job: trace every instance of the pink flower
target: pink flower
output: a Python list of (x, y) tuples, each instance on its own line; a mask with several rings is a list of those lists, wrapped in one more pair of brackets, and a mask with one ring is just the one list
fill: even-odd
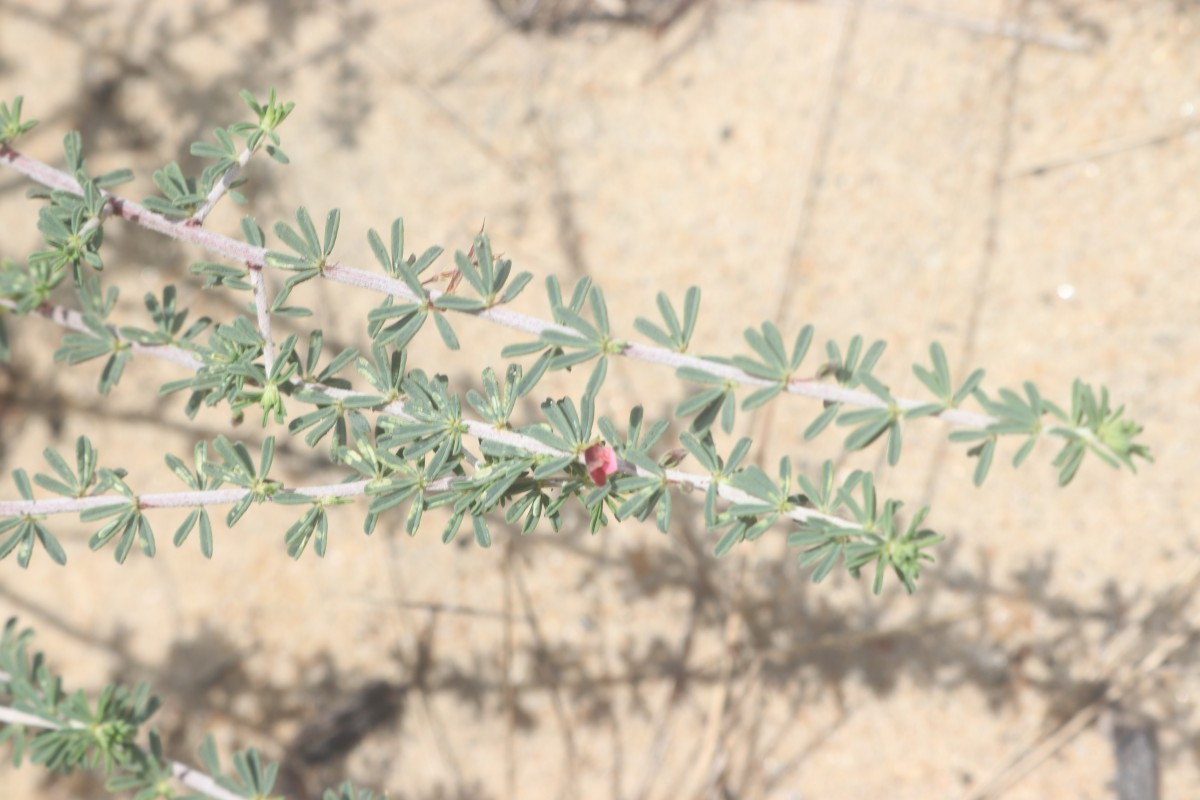
[(588, 473), (595, 485), (603, 487), (606, 483), (608, 476), (618, 471), (618, 460), (614, 448), (602, 443), (596, 443), (585, 450), (585, 463)]

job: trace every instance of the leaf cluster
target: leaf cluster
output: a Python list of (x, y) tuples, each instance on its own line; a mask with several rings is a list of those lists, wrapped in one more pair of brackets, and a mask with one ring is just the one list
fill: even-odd
[[(1043, 435), (1052, 435), (1066, 440), (1052, 463), (1058, 470), (1058, 484), (1065, 486), (1074, 478), (1087, 453), (1092, 452), (1102, 461), (1115, 469), (1123, 465), (1136, 473), (1135, 457), (1148, 461), (1153, 461), (1148, 446), (1135, 440), (1144, 427), (1130, 420), (1123, 419), (1124, 407), (1110, 409), (1107, 389), (1102, 387), (1098, 396), (1090, 385), (1077, 378), (1073, 385), (1071, 410), (1069, 414), (1057, 405), (1043, 398), (1037, 388), (1030, 381), (1024, 384), (1025, 397), (1007, 389), (1001, 389), (995, 399), (978, 389), (973, 389), (977, 399), (997, 420), (979, 430), (953, 432), (950, 437), (952, 441), (973, 443), (969, 453), (978, 458), (974, 479), (977, 486), (985, 479), (994, 458), (998, 437), (1003, 435), (1024, 436), (1024, 441), (1012, 459), (1013, 466), (1018, 467), (1025, 461)], [(1061, 424), (1047, 424), (1044, 418), (1048, 415)]]
[(10, 107), (8, 103), (0, 101), (0, 145), (5, 145), (31, 130), (38, 124), (37, 120), (21, 121), (23, 101), (23, 96), (17, 96)]
[[(67, 693), (61, 677), (50, 669), (42, 653), (29, 651), (34, 633), (29, 629), (19, 629), (15, 617), (7, 621), (0, 636), (0, 703), (36, 724), (0, 723), (0, 742), (8, 742), (12, 749), (12, 764), (19, 767), (25, 760), (66, 775), (77, 769), (101, 770), (106, 779), (105, 788), (112, 793), (130, 793), (134, 800), (173, 798), (177, 800), (201, 800), (211, 793), (180, 793), (175, 784), (172, 762), (164, 755), (161, 735), (147, 724), (161, 704), (145, 682), (130, 690), (116, 683), (104, 686), (94, 704), (80, 691)], [(195, 785), (206, 786), (208, 781), (235, 796), (260, 800), (271, 798), (280, 765), (266, 762), (255, 749), (234, 752), (231, 769), (223, 769), (212, 735), (206, 737), (198, 752), (208, 775)], [(326, 800), (372, 800), (374, 795), (347, 784), (325, 793)], [(144, 730), (147, 744), (138, 744)]]
[(142, 201), (145, 207), (168, 218), (189, 219), (202, 209), (214, 190), (222, 180), (226, 181), (224, 188), (238, 204), (246, 203), (246, 198), (236, 189), (247, 181), (244, 177), (232, 178), (249, 157), (261, 147), (280, 164), (290, 163), (280, 146), (280, 138), (275, 131), (293, 110), (295, 103), (279, 101), (273, 88), (266, 103), (261, 105), (251, 93), (242, 90), (241, 97), (257, 118), (255, 122), (239, 122), (213, 131), (215, 143), (196, 141), (190, 147), (191, 156), (210, 161), (198, 177), (186, 175), (175, 161), (153, 173), (152, 179), (162, 196), (149, 196)]
[[(101, 496), (125, 476), (125, 471), (99, 468), (96, 450), (85, 436), (76, 441), (74, 470), (57, 450), (49, 447), (44, 450), (44, 456), (55, 475), (39, 473), (34, 476), (33, 482), (50, 492), (66, 497), (77, 498)], [(61, 545), (37, 515), (25, 514), (0, 520), (0, 537), (5, 537), (0, 544), (0, 560), (16, 551), (18, 564), (23, 568), (29, 565), (36, 544), (40, 544), (54, 562), (60, 564), (66, 563), (66, 554)], [(33, 491), (27, 472), (19, 468), (13, 471), (14, 482), (22, 499), (26, 501), (34, 501)]]

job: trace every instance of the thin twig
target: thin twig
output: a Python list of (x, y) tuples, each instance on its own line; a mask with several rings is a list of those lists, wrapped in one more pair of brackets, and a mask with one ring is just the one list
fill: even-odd
[[(1092, 49), (1092, 43), (1084, 38), (1077, 36), (1044, 33), (1018, 22), (993, 22), (949, 13), (930, 10), (884, 0), (873, 0), (865, 5), (868, 9), (874, 11), (888, 12), (921, 20), (936, 25), (953, 28), (970, 34), (1008, 39), (1032, 45), (1074, 53), (1085, 53)], [(841, 6), (849, 0), (819, 0), (822, 4)]]
[(1179, 617), (1200, 588), (1200, 567), (1196, 567), (1188, 578), (1173, 588), (1162, 601), (1156, 603), (1133, 625), (1127, 626), (1106, 651), (1104, 662), (1097, 671), (1096, 682), (1103, 683), (1103, 691), (1059, 727), (1041, 739), (1022, 748), (996, 774), (967, 796), (969, 800), (990, 800), (1001, 796), (1055, 753), (1095, 722), (1106, 706), (1116, 704), (1134, 690), (1145, 676), (1156, 670), (1192, 639), (1190, 634), (1176, 633), (1167, 637), (1138, 658), (1137, 654), (1147, 622), (1153, 618), (1168, 614), (1173, 618)]
[[(30, 501), (0, 501), (0, 518), (28, 515), (43, 515), (80, 512), (90, 509), (130, 504), (130, 499), (121, 494), (77, 498), (59, 498)], [(238, 488), (162, 493), (141, 494), (136, 497), (139, 509), (184, 508), (205, 505), (224, 505), (236, 503), (250, 493), (249, 489)], [(362, 480), (353, 482), (303, 487), (287, 488), (288, 492), (316, 498), (327, 497), (356, 497), (365, 493), (368, 481)], [(451, 478), (445, 478), (429, 485), (426, 489), (433, 491), (449, 489)]]
[(243, 149), (237, 161), (227, 169), (220, 179), (211, 189), (203, 204), (194, 212), (189, 221), (196, 226), (203, 225), (207, 217), (226, 193), (231, 189), (233, 184), (241, 170), (248, 162), (255, 150), (248, 147)]
[[(708, 721), (699, 740), (699, 753), (688, 781), (682, 785), (697, 787), (692, 796), (705, 797), (714, 796), (715, 784), (727, 762), (728, 752), (721, 746), (726, 739), (724, 735), (735, 676), (736, 647), (741, 635), (743, 622), (740, 611), (735, 604), (729, 610), (724, 624), (720, 671), (721, 675), (718, 686), (709, 704), (706, 716)], [(759, 679), (760, 660), (755, 660), (745, 676), (741, 676), (744, 682), (752, 684)], [(745, 558), (739, 566), (736, 592), (741, 593), (745, 570)]]
[(567, 700), (564, 696), (560, 679), (548, 661), (552, 658), (552, 652), (541, 629), (538, 616), (523, 577), (518, 560), (514, 559), (508, 563), (512, 583), (524, 609), (524, 618), (533, 640), (535, 668), (548, 693), (562, 732), (566, 763), (566, 774), (560, 797), (578, 796), (579, 789), (578, 776), (578, 748), (576, 742), (574, 718)]
[(1050, 734), (1036, 743), (1021, 750), (1002, 770), (976, 791), (968, 795), (969, 800), (991, 800), (999, 798), (1097, 720), (1105, 706), (1116, 703), (1134, 689), (1139, 679), (1157, 668), (1188, 642), (1189, 636), (1179, 633), (1168, 637), (1117, 680), (1107, 683), (1103, 692)]
[(1162, 146), (1191, 135), (1200, 129), (1200, 122), (1189, 120), (1171, 124), (1164, 129), (1153, 133), (1116, 137), (1105, 141), (1092, 148), (1055, 158), (1051, 158), (1013, 169), (1005, 175), (1005, 181), (1031, 177), (1041, 177), (1051, 172), (1107, 159), (1143, 148)]
[(257, 322), (258, 328), (263, 340), (263, 349), (264, 369), (267, 375), (271, 374), (274, 367), (275, 355), (275, 348), (271, 336), (271, 325), (269, 304), (266, 293), (267, 292), (262, 267), (255, 265), (249, 265), (249, 275), (254, 297)]

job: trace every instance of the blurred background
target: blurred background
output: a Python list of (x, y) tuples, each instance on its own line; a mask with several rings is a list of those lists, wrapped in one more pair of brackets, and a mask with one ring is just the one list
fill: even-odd
[[(244, 213), (268, 230), (304, 204), (316, 219), (341, 208), (340, 262), (374, 270), (365, 234), (404, 216), (408, 249), (465, 249), (484, 224), (496, 250), (536, 277), (516, 306), (548, 317), (543, 280), (592, 278), (605, 291), (615, 334), (635, 339), (634, 318), (656, 318), (655, 293), (704, 289), (695, 353), (746, 353), (742, 330), (771, 319), (790, 337), (811, 322), (819, 349), (857, 334), (889, 344), (877, 374), (899, 397), (921, 394), (911, 369), (940, 340), (957, 376), (984, 366), (990, 390), (1032, 379), (1049, 399), (1068, 405), (1074, 377), (1105, 386), (1145, 428), (1157, 461), (1131, 477), (1090, 460), (1070, 487), (1058, 489), (1047, 443), (1017, 472), (1004, 449), (983, 488), (971, 485), (972, 463), (934, 420), (908, 425), (903, 461), (889, 470), (878, 447), (846, 459), (837, 429), (808, 444), (800, 436), (820, 405), (795, 397), (738, 420), (769, 472), (783, 455), (813, 473), (824, 459), (875, 469), (883, 495), (934, 508), (927, 522), (948, 537), (913, 597), (835, 576), (814, 587), (777, 530), (717, 561), (695, 498), (679, 497), (670, 534), (626, 524), (590, 537), (582, 521), (522, 537), (493, 523), (494, 547), (441, 543), (435, 514), (412, 540), (396, 520), (364, 538), (361, 507), (338, 508), (328, 556), (289, 560), (281, 542), (292, 515), (260, 507), (231, 532), (218, 525), (214, 559), (168, 545), (177, 518), (162, 514), (159, 556), (116, 566), (109, 551), (90, 553), (84, 528), (61, 521), (69, 564), (0, 565), (0, 615), (19, 615), (73, 689), (150, 679), (166, 701), (159, 721), (171, 756), (192, 763), (206, 731), (229, 753), (251, 745), (284, 764), (279, 793), (309, 799), (347, 776), (398, 798), (1119, 797), (1135, 750), (1161, 775), (1161, 797), (1186, 797), (1200, 781), (1195, 590), (1197, 501), (1188, 470), (1197, 466), (1200, 256), (1200, 4), (1183, 0), (442, 0), (437, 2), (0, 2), (0, 100), (24, 94), (26, 115), (42, 121), (18, 149), (60, 167), (63, 133), (80, 130), (92, 173), (130, 166), (138, 177), (119, 192), (139, 200), (154, 191), (151, 174), (173, 160), (198, 173), (188, 144), (248, 115), (238, 90), (297, 102), (280, 132), (292, 165), (252, 161), (246, 208), (225, 201), (206, 226), (235, 236)], [(182, 375), (169, 365), (137, 360), (109, 399), (97, 400), (98, 363), (70, 368), (50, 361), (63, 333), (43, 320), (9, 321), (15, 359), (0, 372), (0, 497), (16, 497), (11, 469), (43, 470), (42, 448), (69, 450), (83, 433), (143, 491), (178, 489), (161, 458), (230, 431), (228, 411), (206, 409), (189, 422), (180, 396), (159, 397), (157, 386)], [(228, 320), (243, 298), (202, 290), (187, 266), (209, 256), (113, 220), (106, 226), (105, 277), (123, 289), (116, 316), (142, 320), (141, 296), (172, 282), (199, 312)], [(462, 352), (449, 354), (430, 330), (413, 343), (408, 365), (445, 373), (464, 392), (517, 334), (458, 317)], [(664, 418), (690, 390), (653, 365), (615, 359), (600, 409), (622, 425), (635, 403)], [(297, 292), (335, 347), (364, 346), (366, 313), (379, 298), (314, 281)], [(0, 170), (0, 257), (22, 259), (39, 246), (26, 178)], [(96, 779), (0, 767), (0, 798), (97, 797)], [(276, 476), (292, 484), (338, 479), (299, 441), (281, 449)], [(537, 392), (579, 395), (587, 372), (550, 378)], [(271, 433), (250, 420), (232, 434), (255, 445)]]

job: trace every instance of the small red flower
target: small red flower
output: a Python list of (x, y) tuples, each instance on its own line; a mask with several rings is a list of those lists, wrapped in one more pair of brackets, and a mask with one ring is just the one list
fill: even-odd
[(614, 448), (602, 443), (596, 443), (585, 450), (585, 463), (588, 473), (595, 485), (603, 487), (606, 483), (607, 477), (618, 471), (618, 460)]

